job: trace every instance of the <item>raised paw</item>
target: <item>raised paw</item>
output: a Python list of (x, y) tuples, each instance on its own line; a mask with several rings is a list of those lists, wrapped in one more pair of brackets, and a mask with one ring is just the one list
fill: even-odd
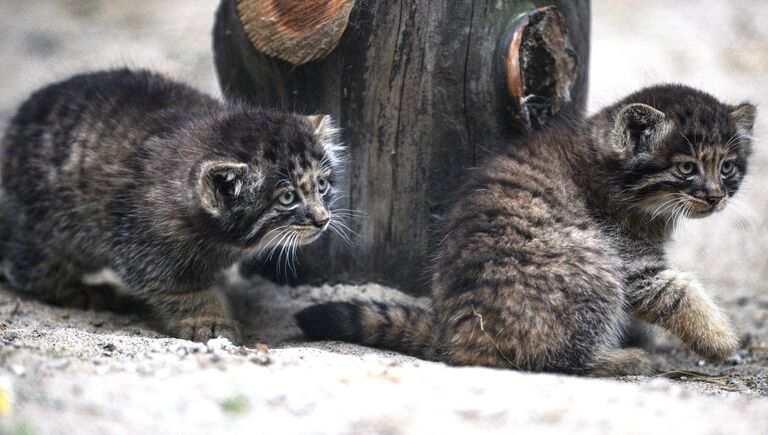
[(696, 282), (689, 282), (686, 293), (678, 315), (674, 321), (672, 330), (694, 351), (701, 355), (714, 360), (724, 360), (735, 353), (739, 345), (739, 340), (730, 321), (720, 308), (701, 288)]
[(239, 330), (236, 323), (232, 319), (222, 318), (189, 317), (173, 323), (171, 327), (176, 331), (179, 338), (195, 341), (206, 341), (213, 338), (224, 337), (235, 343), (239, 342), (240, 338)]
[(701, 325), (699, 332), (696, 336), (689, 340), (685, 340), (692, 350), (708, 358), (721, 361), (726, 359), (735, 353), (739, 346), (739, 340), (731, 324), (725, 316), (717, 310), (711, 317), (707, 319), (706, 323)]

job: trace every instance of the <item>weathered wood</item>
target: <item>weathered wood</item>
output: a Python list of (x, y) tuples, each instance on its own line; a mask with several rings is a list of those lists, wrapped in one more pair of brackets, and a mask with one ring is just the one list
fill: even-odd
[[(339, 207), (366, 211), (367, 219), (349, 219), (349, 225), (357, 234), (351, 247), (338, 237), (329, 237), (302, 250), (300, 279), (312, 282), (379, 282), (419, 294), (426, 285), (425, 258), (436, 241), (434, 227), (444, 212), (451, 192), (460, 184), (465, 173), (490, 152), (498, 149), (510, 138), (542, 123), (553, 113), (572, 114), (584, 111), (586, 96), (589, 25), (589, 0), (533, 1), (505, 0), (358, 0), (349, 17), (349, 23), (336, 48), (322, 60), (298, 66), (267, 55), (253, 48), (244, 32), (233, 0), (222, 0), (214, 33), (216, 64), (223, 91), (227, 95), (265, 105), (307, 113), (330, 113), (337, 119), (350, 150), (351, 163), (342, 187), (348, 195)], [(561, 89), (550, 96), (535, 96), (536, 80), (521, 88), (530, 103), (555, 96), (547, 104), (560, 107), (535, 111), (545, 116), (521, 116), (521, 99), (510, 94), (506, 62), (510, 54), (510, 32), (521, 15), (551, 4), (558, 7), (569, 33), (560, 46), (555, 36), (546, 43), (551, 56), (573, 55), (569, 60), (555, 59), (557, 66), (548, 73), (564, 73), (560, 79), (538, 80), (544, 90)], [(529, 27), (532, 42), (558, 26), (553, 15), (543, 15), (548, 21)], [(536, 73), (538, 66), (521, 66), (521, 77)], [(524, 57), (535, 51), (535, 44), (523, 48)], [(547, 56), (533, 55), (534, 65)]]

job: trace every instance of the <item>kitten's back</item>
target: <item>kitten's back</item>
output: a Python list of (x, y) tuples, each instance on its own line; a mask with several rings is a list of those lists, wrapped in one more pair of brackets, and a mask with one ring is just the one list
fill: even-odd
[(142, 139), (174, 129), (183, 119), (170, 122), (172, 117), (183, 118), (185, 109), (216, 105), (214, 100), (185, 85), (173, 82), (157, 74), (144, 70), (119, 69), (78, 75), (64, 81), (50, 85), (34, 93), (20, 108), (9, 125), (2, 148), (2, 160), (5, 189), (23, 194), (17, 196), (31, 204), (36, 202), (49, 192), (68, 186), (85, 188), (89, 177), (104, 172), (99, 181), (108, 181), (118, 168), (113, 165), (133, 152)]

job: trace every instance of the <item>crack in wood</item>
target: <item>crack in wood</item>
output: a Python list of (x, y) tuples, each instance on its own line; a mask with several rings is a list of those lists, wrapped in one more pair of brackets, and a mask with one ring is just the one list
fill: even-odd
[(470, 8), (469, 29), (468, 29), (464, 70), (464, 75), (462, 79), (463, 91), (463, 110), (467, 139), (470, 147), (472, 148), (473, 156), (472, 166), (477, 165), (477, 153), (475, 144), (473, 143), (472, 134), (470, 123), (468, 95), (467, 91), (468, 87), (467, 79), (468, 75), (470, 53), (472, 41), (473, 28), (475, 11), (475, 0), (472, 0)]
[(514, 108), (513, 118), (526, 129), (543, 128), (571, 99), (571, 88), (576, 81), (577, 68), (579, 60), (572, 47), (568, 37), (565, 19), (555, 6), (548, 6), (523, 14), (513, 22), (507, 35), (502, 39), (502, 44), (508, 45), (505, 62), (506, 89), (513, 100)]

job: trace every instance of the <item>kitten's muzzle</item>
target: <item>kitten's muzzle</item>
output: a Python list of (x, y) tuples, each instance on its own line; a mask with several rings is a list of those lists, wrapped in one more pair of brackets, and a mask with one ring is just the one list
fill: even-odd
[(724, 208), (726, 196), (720, 191), (709, 192), (696, 195), (692, 195), (691, 202), (693, 205), (691, 209), (693, 215), (704, 216)]
[(330, 221), (330, 216), (323, 216), (325, 217), (317, 218), (317, 217), (312, 220), (312, 223), (316, 228), (323, 229), (327, 226)]
[(317, 240), (324, 231), (325, 227), (319, 228), (313, 225), (304, 226), (299, 230), (301, 235), (301, 244), (307, 244)]
[(716, 193), (718, 194), (710, 194), (706, 197), (706, 201), (708, 202), (711, 207), (713, 207), (717, 206), (724, 201), (725, 197), (725, 195), (721, 193)]
[(695, 199), (690, 201), (692, 204), (689, 217), (696, 218), (705, 217), (724, 208), (726, 203), (726, 199), (724, 195), (722, 196), (708, 196), (704, 198), (700, 198), (696, 197)]
[(712, 207), (718, 206), (720, 203), (724, 201), (726, 195), (720, 186), (708, 186), (705, 188), (695, 192), (693, 192), (691, 196), (695, 199), (696, 202), (700, 202), (709, 206)]
[(331, 216), (328, 210), (321, 204), (310, 206), (306, 218), (306, 224), (310, 225), (322, 230), (327, 226), (330, 221)]

